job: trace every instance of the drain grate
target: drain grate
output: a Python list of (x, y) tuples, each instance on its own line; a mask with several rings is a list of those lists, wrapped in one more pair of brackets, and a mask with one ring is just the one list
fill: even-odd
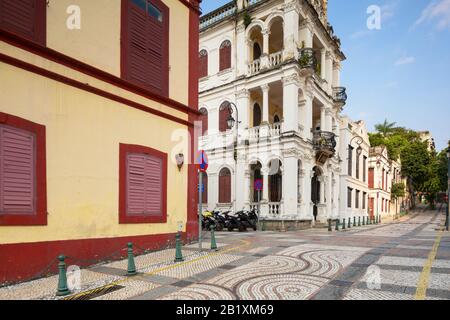
[(107, 294), (113, 292), (120, 290), (126, 287), (118, 285), (109, 285), (86, 292), (82, 293), (69, 297), (68, 297), (63, 300), (90, 300)]

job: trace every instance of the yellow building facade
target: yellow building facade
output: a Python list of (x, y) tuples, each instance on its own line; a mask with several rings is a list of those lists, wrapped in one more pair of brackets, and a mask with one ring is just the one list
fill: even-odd
[[(34, 0), (34, 8), (23, 7), (30, 1), (0, 0), (6, 11), (1, 13), (0, 26), (0, 131), (0, 193), (0, 283), (15, 282), (33, 277), (61, 253), (80, 259), (101, 259), (122, 248), (129, 242), (155, 249), (173, 239), (178, 230), (186, 237), (193, 238), (197, 235), (195, 204), (196, 194), (195, 170), (192, 163), (193, 151), (193, 124), (197, 116), (196, 61), (198, 57), (198, 0), (53, 0), (48, 1)], [(8, 155), (14, 134), (29, 133), (33, 143), (30, 147), (32, 194), (30, 211), (15, 209), (15, 199), (24, 199), (18, 184), (23, 172), (15, 172), (15, 167)], [(139, 198), (142, 190), (135, 191), (130, 154), (139, 156), (149, 163), (145, 176), (154, 193)], [(161, 26), (167, 49), (156, 47), (147, 40), (147, 51), (134, 49), (140, 36)], [(14, 14), (14, 10), (29, 10), (33, 27), (31, 31), (8, 19)], [(145, 25), (135, 25), (136, 17), (144, 17)], [(136, 60), (144, 64), (133, 70)], [(144, 58), (136, 58), (136, 54), (144, 51)], [(128, 56), (129, 64), (123, 61)]]

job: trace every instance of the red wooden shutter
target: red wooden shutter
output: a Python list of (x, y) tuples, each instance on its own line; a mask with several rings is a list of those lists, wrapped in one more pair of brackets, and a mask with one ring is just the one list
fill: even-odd
[(229, 170), (228, 169), (224, 169), (220, 172), (219, 177), (219, 203), (231, 203), (231, 174)]
[(162, 214), (162, 205), (163, 201), (162, 196), (163, 181), (162, 172), (163, 165), (161, 159), (143, 154), (129, 154), (127, 158), (127, 177), (127, 211), (128, 215), (158, 215)]
[(166, 96), (168, 95), (169, 64), (168, 60), (169, 16), (169, 9), (159, 0), (123, 0), (127, 2), (126, 11), (127, 16), (125, 29), (123, 42), (124, 48), (124, 75), (127, 79), (156, 93)]
[(375, 169), (371, 168), (369, 170), (369, 180), (368, 182), (369, 188), (374, 188), (374, 170)]
[(220, 55), (220, 60), (219, 71), (222, 71), (231, 68), (231, 42), (227, 40), (222, 43), (220, 48), (219, 57)]
[(208, 54), (206, 50), (202, 50), (199, 54), (199, 77), (202, 78), (208, 76)]
[(37, 42), (41, 44), (45, 44), (45, 28), (46, 4), (45, 0), (0, 0), (0, 28), (16, 34), (29, 40)]
[(30, 215), (35, 213), (35, 203), (36, 197), (35, 188), (35, 137), (33, 133), (7, 126), (0, 126), (0, 214), (17, 214), (21, 215), (26, 214)]
[(220, 108), (219, 115), (219, 131), (221, 132), (225, 132), (229, 129), (228, 128), (227, 120), (230, 115), (230, 111), (228, 107), (227, 108), (228, 102), (224, 102), (221, 106)]

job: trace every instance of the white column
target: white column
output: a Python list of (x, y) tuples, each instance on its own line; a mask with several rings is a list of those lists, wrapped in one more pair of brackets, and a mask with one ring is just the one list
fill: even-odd
[(328, 177), (326, 193), (327, 209), (327, 219), (332, 217), (332, 194), (333, 182), (331, 168), (330, 166), (328, 169)]
[(299, 57), (298, 56), (297, 46), (299, 38), (299, 14), (297, 2), (293, 2), (287, 6), (285, 10), (284, 19), (284, 48), (283, 59), (286, 60), (291, 59)]
[(241, 141), (247, 138), (246, 133), (248, 132), (249, 124), (249, 100), (250, 96), (248, 90), (244, 89), (239, 91), (238, 91), (236, 95), (236, 104), (238, 108), (239, 112), (239, 121), (241, 122), (239, 125), (239, 129), (240, 139)]
[(269, 201), (269, 190), (268, 192), (269, 186), (269, 169), (267, 168), (263, 168), (261, 171), (261, 173), (263, 177), (263, 188), (262, 201), (267, 202)]
[(340, 85), (340, 65), (341, 64), (337, 63), (333, 65), (333, 87), (339, 87)]
[(320, 204), (325, 204), (325, 196), (326, 182), (325, 175), (324, 177), (323, 175), (319, 177), (320, 187)]
[(214, 173), (208, 173), (208, 186), (207, 190), (208, 194), (208, 203), (211, 207), (215, 208), (218, 203), (218, 177), (218, 173), (216, 172)]
[(299, 36), (300, 38), (300, 42), (303, 42), (305, 48), (312, 48), (313, 46), (313, 24), (309, 19), (305, 19), (302, 23), (300, 27), (300, 32)]
[(266, 84), (262, 86), (261, 85), (261, 89), (263, 94), (263, 114), (262, 123), (265, 124), (269, 123), (269, 96), (270, 86)]
[(237, 67), (237, 75), (240, 76), (245, 75), (247, 71), (248, 57), (248, 49), (247, 42), (245, 36), (245, 26), (240, 24), (237, 28), (236, 44), (236, 48), (237, 56), (236, 54), (237, 59), (236, 63)]
[(303, 118), (305, 122), (303, 123), (302, 124), (304, 128), (304, 132), (306, 139), (308, 139), (312, 140), (313, 119), (313, 95), (312, 90), (307, 90), (305, 93), (305, 105), (303, 109), (304, 114)]
[(325, 73), (327, 83), (328, 85), (328, 90), (331, 91), (333, 83), (333, 59), (332, 55), (330, 51), (327, 51), (326, 56), (326, 75)]
[(328, 108), (325, 113), (325, 131), (332, 132), (333, 130), (332, 119), (332, 110)]
[(321, 75), (320, 75), (322, 79), (326, 79), (326, 71), (327, 67), (326, 64), (326, 51), (325, 49), (321, 49)]
[(314, 174), (312, 170), (313, 168), (311, 162), (306, 159), (304, 161), (303, 159), (304, 177), (302, 183), (303, 183), (302, 190), (303, 193), (302, 196), (301, 210), (300, 214), (302, 219), (309, 220), (313, 220), (314, 216), (313, 215), (312, 203), (311, 198), (311, 180)]
[(298, 161), (296, 153), (288, 150), (284, 157), (283, 166), (284, 170), (283, 175), (283, 188), (282, 188), (284, 203), (284, 215), (293, 216), (297, 216), (298, 202)]
[(321, 111), (321, 115), (320, 122), (321, 131), (326, 131), (326, 109), (323, 105), (320, 110)]
[(248, 196), (246, 199), (246, 179), (241, 180), (245, 175), (246, 168), (246, 164), (245, 149), (241, 149), (241, 150), (238, 149), (237, 165), (236, 170), (236, 176), (238, 180), (237, 183), (235, 180), (236, 196), (236, 210), (240, 210), (244, 208), (245, 202), (248, 198)]
[(263, 39), (263, 52), (261, 56), (261, 69), (265, 69), (268, 68), (269, 64), (269, 43), (270, 31), (268, 30), (264, 30), (262, 31)]
[(299, 117), (298, 112), (298, 107), (296, 107), (296, 102), (298, 102), (299, 92), (299, 85), (298, 78), (297, 74), (293, 74), (283, 78), (283, 111), (284, 117), (283, 132), (297, 132), (299, 125), (298, 121)]

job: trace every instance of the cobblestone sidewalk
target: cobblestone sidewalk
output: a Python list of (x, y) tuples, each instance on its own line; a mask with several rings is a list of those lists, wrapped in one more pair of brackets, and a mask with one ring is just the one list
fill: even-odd
[[(174, 263), (175, 249), (169, 249), (140, 256), (135, 259), (138, 275), (134, 277), (126, 277), (127, 260), (123, 260), (82, 270), (81, 275), (82, 288), (67, 298), (114, 300), (118, 299), (223, 300), (257, 300), (280, 299), (286, 300), (321, 299), (365, 299), (391, 299), (398, 300), (421, 299), (450, 299), (450, 235), (441, 231), (443, 212), (421, 210), (392, 223), (352, 228), (337, 232), (329, 232), (325, 229), (316, 229), (298, 232), (277, 233), (273, 232), (217, 233), (217, 241), (220, 250), (216, 252), (205, 249), (200, 252), (195, 244), (183, 247), (184, 263)], [(56, 299), (57, 276), (46, 278), (0, 289), (0, 299)], [(107, 288), (109, 293), (101, 294), (94, 289)], [(203, 248), (209, 248), (209, 239), (204, 239)]]

